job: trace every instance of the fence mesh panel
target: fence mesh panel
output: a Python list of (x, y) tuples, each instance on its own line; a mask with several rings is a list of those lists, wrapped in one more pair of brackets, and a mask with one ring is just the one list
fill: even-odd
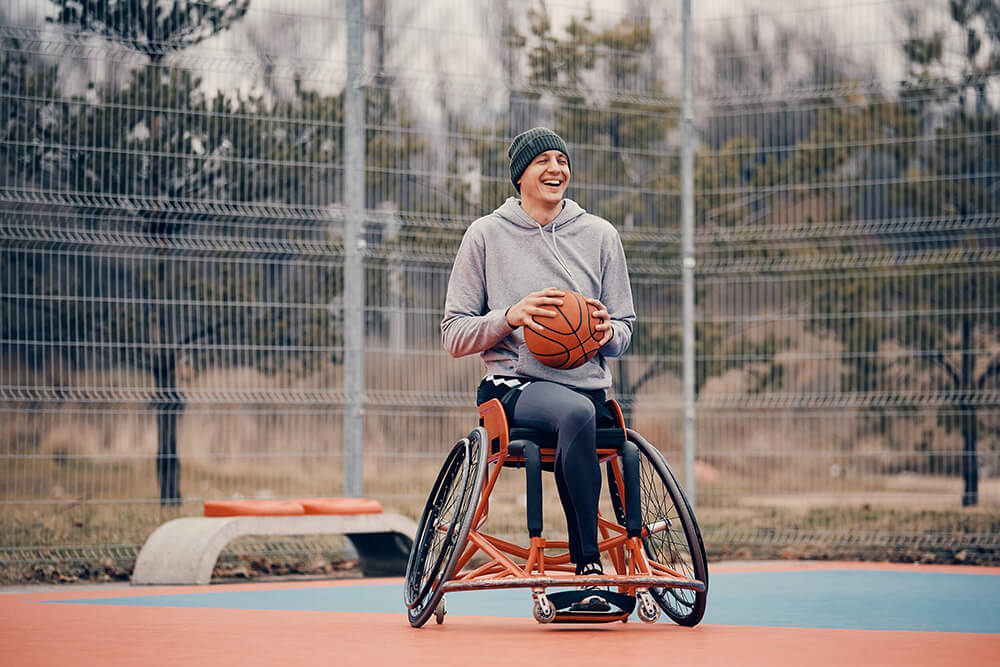
[[(452, 359), (440, 348), (439, 327), (450, 266), (466, 225), (512, 196), (505, 148), (520, 129), (545, 124), (568, 140), (574, 173), (568, 196), (615, 224), (626, 246), (638, 317), (631, 350), (612, 365), (616, 396), (633, 426), (664, 453), (680, 479), (695, 479), (698, 516), (711, 554), (820, 554), (985, 560), (995, 554), (1000, 530), (1000, 11), (989, 2), (693, 2), (696, 469), (684, 470), (681, 310), (681, 2), (367, 1), (362, 75), (365, 96), (364, 313), (344, 312), (344, 151), (347, 18), (343, 3), (247, 0), (177, 3), (179, 14), (121, 1), (14, 0), (0, 10), (0, 560), (8, 572), (69, 561), (130, 563), (150, 531), (167, 519), (200, 513), (203, 499), (329, 496), (344, 492), (344, 321), (364, 318), (364, 493), (415, 519), (448, 447), (475, 425), (474, 389), (483, 370), (478, 358)], [(523, 533), (523, 482), (513, 477), (496, 490), (491, 519), (506, 539)], [(547, 535), (565, 535), (553, 485), (547, 487)], [(251, 553), (302, 555), (300, 543), (239, 546)], [(333, 551), (341, 542), (317, 539), (314, 550)]]

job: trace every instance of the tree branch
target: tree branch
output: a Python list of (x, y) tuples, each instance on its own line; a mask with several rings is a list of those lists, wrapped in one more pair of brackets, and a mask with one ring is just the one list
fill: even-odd
[(994, 375), (1000, 375), (1000, 359), (994, 359), (988, 366), (987, 368), (977, 381), (978, 389), (983, 389), (987, 380)]
[(936, 363), (942, 368), (957, 387), (961, 387), (961, 379), (959, 375), (945, 359), (943, 353), (939, 352), (937, 354), (931, 357), (931, 360)]

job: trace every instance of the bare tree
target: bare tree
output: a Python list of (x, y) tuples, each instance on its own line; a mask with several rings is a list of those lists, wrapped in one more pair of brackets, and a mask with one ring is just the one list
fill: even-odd
[(156, 0), (49, 0), (59, 8), (56, 16), (47, 18), (48, 21), (97, 35), (122, 44), (135, 51), (147, 55), (152, 63), (157, 63), (167, 54), (193, 46), (228, 28), (246, 13), (251, 0), (175, 0), (164, 2)]
[[(166, 260), (168, 240), (185, 228), (185, 217), (173, 215), (162, 206), (153, 206), (152, 201), (180, 196), (179, 187), (213, 181), (198, 168), (192, 171), (188, 162), (170, 154), (186, 141), (162, 119), (162, 110), (153, 108), (142, 121), (149, 130), (151, 155), (166, 156), (150, 160), (158, 163), (145, 170), (137, 170), (131, 179), (136, 191), (147, 195), (131, 199), (136, 205), (135, 214), (145, 222), (148, 233), (161, 244), (163, 257), (151, 273), (155, 277), (146, 285), (148, 309), (144, 322), (149, 338), (147, 351), (140, 365), (149, 370), (155, 379), (157, 394), (153, 405), (157, 412), (158, 450), (157, 466), (161, 504), (174, 504), (180, 501), (180, 468), (177, 452), (178, 419), (184, 404), (177, 386), (179, 358), (184, 348), (193, 344), (196, 338), (211, 332), (183, 332), (187, 327), (179, 321), (177, 309), (165, 306), (178, 282)], [(251, 0), (175, 0), (168, 2), (153, 0), (50, 0), (58, 10), (46, 20), (82, 34), (92, 34), (123, 45), (146, 56), (149, 62), (147, 74), (141, 78), (149, 90), (146, 99), (157, 100), (155, 93), (162, 83), (157, 71), (165, 56), (195, 45), (228, 28), (245, 15)]]

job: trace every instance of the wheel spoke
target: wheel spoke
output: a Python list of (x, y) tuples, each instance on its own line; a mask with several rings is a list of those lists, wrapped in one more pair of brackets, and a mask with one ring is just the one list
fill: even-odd
[(432, 588), (443, 561), (449, 541), (454, 529), (458, 506), (455, 499), (456, 492), (461, 493), (465, 487), (456, 481), (461, 477), (467, 477), (467, 447), (461, 441), (448, 457), (428, 501), (422, 523), (422, 529), (413, 547), (415, 556), (412, 568), (407, 569), (407, 602), (414, 609), (419, 609)]
[(482, 486), (485, 452), (481, 444), (486, 433), (480, 427), (456, 445), (449, 454), (427, 501), (407, 568), (405, 595), (411, 625), (419, 627), (435, 614), (443, 596), (441, 585), (452, 576), (467, 538), (472, 519), (471, 506), (474, 498), (478, 498)]
[[(643, 500), (643, 522), (647, 527), (666, 522), (668, 529), (650, 534), (644, 541), (647, 552), (653, 559), (668, 566), (690, 579), (693, 575), (692, 561), (687, 539), (680, 521), (676, 505), (652, 463), (644, 456), (641, 461), (640, 474), (641, 496)], [(686, 611), (693, 607), (695, 592), (685, 589), (674, 589), (658, 588), (653, 590), (659, 600), (667, 597), (683, 606)]]
[(428, 560), (432, 563), (432, 567), (426, 568), (420, 582), (420, 590), (427, 590), (432, 587), (441, 569), (441, 563), (453, 539), (455, 522), (462, 519), (458, 511), (459, 505), (458, 501), (464, 493), (464, 486), (460, 488), (455, 479), (460, 472), (466, 457), (462, 456), (456, 459), (451, 469), (445, 483), (447, 489), (446, 494), (435, 503), (433, 522), (434, 527), (430, 532), (431, 543), (428, 550)]
[[(701, 537), (687, 501), (662, 455), (637, 434), (629, 430), (629, 438), (640, 450), (639, 476), (641, 515), (643, 531), (642, 542), (647, 555), (651, 560), (688, 578), (700, 580), (707, 584), (707, 569)], [(663, 611), (675, 621), (684, 625), (693, 625), (700, 621), (704, 611), (706, 593), (688, 589), (668, 587), (653, 587), (649, 592)], [(609, 481), (613, 506), (620, 522), (624, 525), (625, 516), (621, 493), (614, 481), (609, 466)]]

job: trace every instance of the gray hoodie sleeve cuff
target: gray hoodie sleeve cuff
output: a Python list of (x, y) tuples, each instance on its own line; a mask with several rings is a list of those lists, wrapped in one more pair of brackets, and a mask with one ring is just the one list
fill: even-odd
[(510, 334), (514, 329), (509, 324), (506, 317), (509, 307), (507, 308), (493, 310), (486, 314), (486, 319), (489, 324), (491, 330), (499, 335), (498, 341)]
[(614, 332), (612, 338), (600, 350), (601, 354), (606, 357), (620, 357), (627, 349), (629, 345), (631, 336), (631, 328), (624, 322), (616, 320), (611, 320), (611, 325)]
[(497, 309), (480, 316), (463, 315), (456, 313), (448, 313), (442, 323), (442, 343), (452, 356), (457, 357), (480, 353), (493, 347), (513, 331), (507, 323), (505, 316), (506, 309)]

